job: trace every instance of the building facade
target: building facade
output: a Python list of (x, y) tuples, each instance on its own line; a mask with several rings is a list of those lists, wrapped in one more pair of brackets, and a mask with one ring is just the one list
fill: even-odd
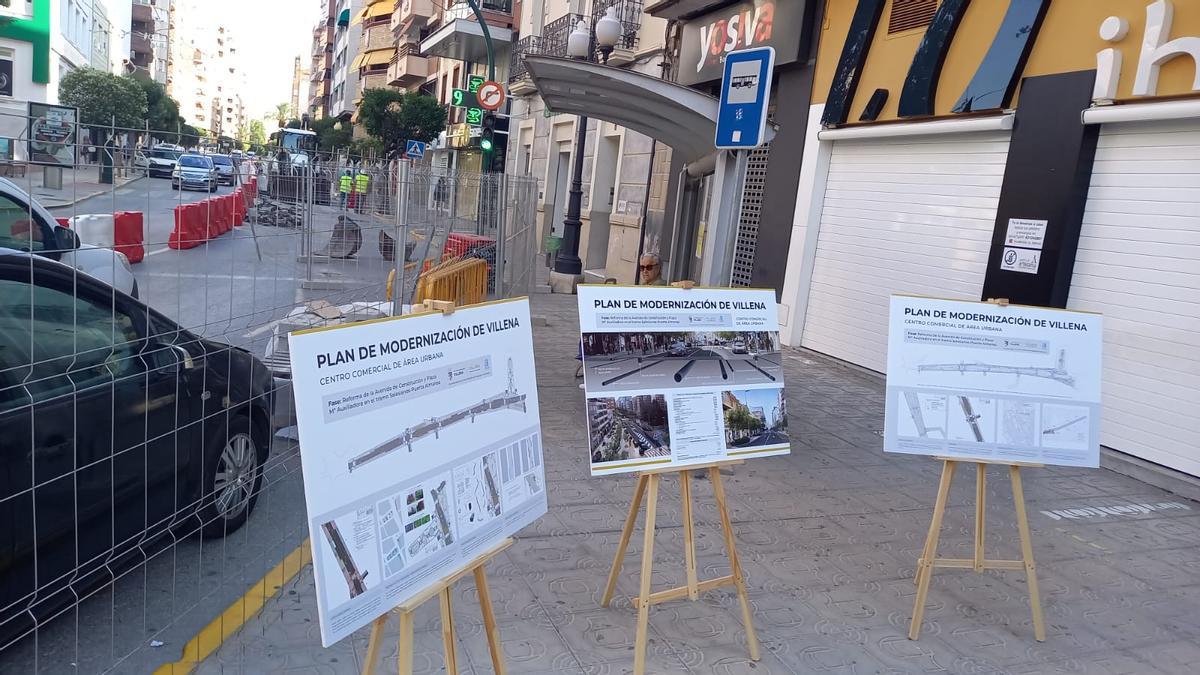
[(191, 125), (208, 131), (214, 138), (220, 136), (237, 137), (247, 120), (241, 94), (245, 87), (245, 76), (239, 60), (238, 38), (207, 6), (204, 0), (173, 0), (169, 17), (170, 57), (168, 64), (167, 92), (179, 102), (180, 113)]
[(319, 119), (330, 115), (330, 98), (332, 83), (336, 16), (336, 0), (322, 0), (320, 17), (314, 27), (311, 49), (311, 59), (309, 69), (308, 95), (305, 109), (312, 118)]
[(362, 27), (361, 22), (352, 22), (352, 17), (357, 15), (362, 11), (363, 0), (337, 0), (335, 11), (334, 41), (329, 108), (330, 115), (348, 119), (355, 113), (359, 88), (358, 84), (359, 70), (355, 65), (358, 55)]
[[(871, 370), (885, 371), (888, 299), (896, 292), (973, 300), (989, 298), (1103, 313), (1105, 324), (1103, 446), (1196, 477), (1200, 471), (1200, 308), (1200, 78), (1200, 4), (1175, 0), (1114, 0), (1103, 2), (942, 3), (893, 0), (826, 1), (781, 305), (782, 339)], [(1007, 230), (1014, 221), (1038, 223), (1046, 232), (1040, 247), (1007, 246)]]
[[(565, 0), (542, 0), (525, 3), (509, 76), (512, 114), (509, 132), (508, 172), (534, 175), (542, 186), (538, 205), (539, 239), (562, 236), (569, 194), (579, 119), (573, 115), (558, 115), (547, 109), (534, 87), (523, 61), (527, 55), (566, 55), (567, 38), (582, 18), (592, 25), (612, 7), (622, 24), (621, 38), (608, 59), (608, 65), (661, 77), (667, 21), (645, 14), (641, 0), (594, 0), (590, 3)], [(594, 282), (614, 278), (623, 283), (633, 283), (639, 252), (664, 254), (669, 245), (660, 236), (667, 213), (667, 191), (671, 157), (670, 148), (640, 133), (606, 122), (589, 120), (583, 155), (583, 186), (579, 256), (583, 262), (585, 281)]]

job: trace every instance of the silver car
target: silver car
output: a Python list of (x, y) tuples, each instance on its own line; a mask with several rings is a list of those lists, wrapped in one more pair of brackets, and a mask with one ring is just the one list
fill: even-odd
[(229, 155), (215, 154), (208, 156), (213, 162), (218, 172), (218, 179), (220, 183), (231, 185), (235, 185), (237, 181), (237, 172), (235, 164), (233, 160)]
[(195, 154), (184, 154), (177, 160), (177, 165), (172, 174), (172, 188), (178, 190), (184, 188), (204, 189), (210, 192), (216, 192), (219, 182), (218, 172), (211, 158), (207, 156)]

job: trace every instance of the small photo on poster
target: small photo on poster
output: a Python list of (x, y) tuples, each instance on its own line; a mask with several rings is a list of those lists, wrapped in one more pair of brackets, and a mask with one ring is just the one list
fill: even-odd
[(783, 388), (768, 388), (764, 389), (734, 390), (722, 391), (721, 396), (726, 448), (731, 451), (790, 444), (787, 422), (785, 397)]
[(404, 536), (405, 548), (403, 553), (411, 565), (451, 545), (457, 538), (452, 507), (453, 501), (450, 494), (453, 479), (451, 473), (447, 472), (426, 480), (419, 487), (411, 489), (395, 498), (397, 508), (403, 508)]
[(666, 398), (661, 394), (589, 399), (587, 405), (592, 465), (647, 458), (670, 458), (671, 452)]
[(375, 587), (385, 577), (380, 568), (376, 535), (375, 508), (367, 506), (319, 524), (319, 536), (323, 545), (319, 548), (327, 564), (325, 568), (340, 570), (343, 583), (325, 583), (324, 593), (328, 606), (334, 609)]
[(622, 332), (584, 333), (582, 339), (586, 390), (590, 393), (642, 390), (663, 391), (682, 388), (748, 386), (783, 382), (783, 372), (779, 352), (779, 337), (777, 331), (688, 331), (684, 332)]

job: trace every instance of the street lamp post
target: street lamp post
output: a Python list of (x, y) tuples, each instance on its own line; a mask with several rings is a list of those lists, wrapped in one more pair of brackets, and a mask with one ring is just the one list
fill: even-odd
[[(564, 218), (563, 242), (555, 261), (554, 272), (557, 278), (552, 280), (552, 286), (572, 291), (582, 275), (583, 264), (579, 254), (582, 224), (581, 217), (583, 157), (585, 148), (588, 120), (587, 116), (581, 115), (577, 119), (577, 130), (575, 143), (573, 169), (566, 214)], [(605, 65), (619, 38), (622, 26), (615, 16), (615, 8), (610, 7), (597, 24), (594, 35), (589, 29), (586, 19), (581, 19), (568, 37), (567, 56), (581, 60), (591, 57), (593, 39)]]

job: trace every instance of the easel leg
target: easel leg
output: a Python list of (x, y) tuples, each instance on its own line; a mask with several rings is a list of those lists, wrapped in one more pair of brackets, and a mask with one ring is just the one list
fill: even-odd
[(646, 477), (648, 490), (642, 565), (641, 574), (635, 647), (634, 675), (644, 675), (646, 654), (653, 562), (653, 550), (657, 499), (660, 476), (655, 473)]
[(691, 499), (690, 471), (682, 470), (679, 475), (681, 493), (685, 556), (688, 596), (690, 600), (698, 600), (698, 578), (694, 539), (694, 526)]
[(382, 645), (382, 640), (386, 625), (388, 614), (384, 613), (373, 622), (372, 625), (364, 666), (362, 671), (363, 675), (374, 675), (379, 658)]
[(934, 565), (937, 555), (937, 548), (946, 504), (957, 463), (953, 460), (945, 460), (929, 532), (925, 546), (923, 557), (918, 561), (917, 589), (909, 635), (910, 640), (915, 640), (919, 637), (927, 595)]
[(710, 467), (709, 473), (722, 525), (726, 548), (741, 608), (743, 621), (746, 633), (748, 650), (752, 661), (761, 660), (759, 644), (753, 622), (753, 616), (746, 589), (744, 578), (736, 548), (736, 543), (728, 511), (719, 467)]
[(484, 568), (481, 564), (473, 571), (480, 605), (488, 641), (489, 649), (495, 675), (505, 675), (504, 661), (490, 597), (490, 592)]
[(1036, 566), (1034, 561), (1027, 515), (1019, 466), (1012, 465), (1009, 468), (1020, 536), (1025, 570), (1030, 597), (1031, 610), (1035, 633), (1035, 639), (1040, 642), (1045, 641), (1045, 628), (1039, 588), (1036, 576)]
[(456, 650), (451, 601), (452, 597), (451, 587), (447, 586), (440, 593), (441, 618), (446, 672), (450, 675), (457, 675)]
[(615, 589), (618, 577), (637, 516), (649, 477), (642, 474), (638, 479), (635, 491), (623, 529), (605, 591), (601, 601), (601, 607), (608, 607)]
[(984, 551), (986, 499), (986, 464), (977, 463), (975, 530), (974, 555), (974, 571), (980, 573), (984, 571)]
[(414, 627), (414, 619), (411, 612), (404, 611), (399, 613), (398, 667), (399, 675), (413, 675)]

